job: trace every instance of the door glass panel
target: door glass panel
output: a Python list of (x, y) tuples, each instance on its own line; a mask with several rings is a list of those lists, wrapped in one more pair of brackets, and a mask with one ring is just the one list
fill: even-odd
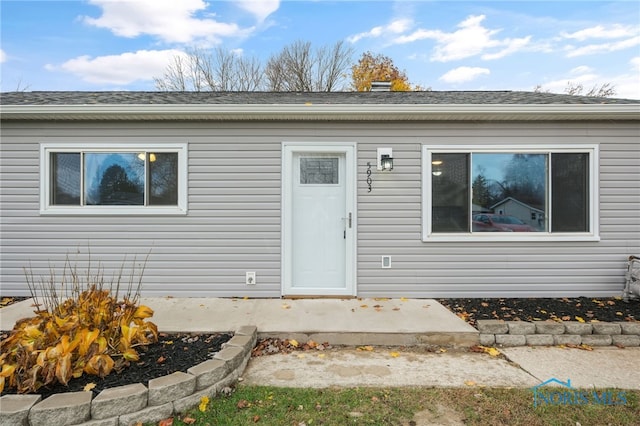
[(339, 158), (326, 158), (308, 157), (306, 158), (300, 158), (300, 184), (339, 184)]

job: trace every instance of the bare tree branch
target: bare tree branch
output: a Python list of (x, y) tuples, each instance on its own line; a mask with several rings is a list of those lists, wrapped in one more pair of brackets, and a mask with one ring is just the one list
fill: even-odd
[(335, 91), (343, 88), (354, 50), (340, 41), (331, 46), (324, 46), (314, 50), (310, 42), (296, 41), (270, 57), (264, 67), (256, 57), (245, 58), (222, 48), (217, 48), (211, 52), (200, 49), (193, 49), (182, 55), (176, 55), (167, 67), (161, 77), (154, 78), (155, 85), (158, 90), (171, 91), (255, 91), (263, 90), (278, 91)]

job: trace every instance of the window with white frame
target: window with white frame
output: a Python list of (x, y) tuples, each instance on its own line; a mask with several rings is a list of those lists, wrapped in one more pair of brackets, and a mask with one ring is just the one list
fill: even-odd
[(447, 146), (423, 146), (423, 240), (492, 240), (579, 239), (598, 240), (597, 146), (521, 146), (513, 149), (502, 146), (475, 146), (447, 145)]
[(134, 144), (130, 145), (96, 144), (73, 145), (67, 144), (41, 144), (41, 213), (78, 214), (178, 214), (186, 213), (186, 201), (187, 197), (186, 178), (187, 159), (186, 144), (162, 145), (148, 145)]

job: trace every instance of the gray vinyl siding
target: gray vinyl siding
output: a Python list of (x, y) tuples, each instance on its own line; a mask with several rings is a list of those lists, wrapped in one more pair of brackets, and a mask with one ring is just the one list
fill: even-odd
[[(281, 142), (357, 142), (358, 172), (357, 255), (357, 292), (359, 296), (412, 297), (604, 296), (621, 294), (626, 259), (630, 254), (640, 255), (640, 128), (637, 122), (410, 123), (248, 122), (175, 122), (3, 122), (0, 168), (2, 295), (28, 295), (22, 268), (30, 266), (36, 277), (49, 275), (50, 266), (61, 267), (67, 254), (82, 267), (89, 251), (95, 265), (99, 260), (109, 276), (122, 264), (124, 257), (142, 259), (150, 252), (143, 281), (143, 294), (160, 296), (279, 297), (281, 293)], [(600, 144), (600, 242), (422, 242), (422, 145), (451, 143), (474, 145), (563, 144)], [(188, 214), (184, 216), (49, 216), (39, 214), (39, 144), (45, 142), (111, 142), (188, 143)], [(375, 171), (376, 147), (393, 147), (395, 169), (388, 174)], [(245, 286), (245, 271), (257, 272), (257, 286)], [(367, 191), (366, 177), (367, 162), (372, 162), (372, 192)], [(381, 255), (392, 256), (392, 269), (381, 269)]]

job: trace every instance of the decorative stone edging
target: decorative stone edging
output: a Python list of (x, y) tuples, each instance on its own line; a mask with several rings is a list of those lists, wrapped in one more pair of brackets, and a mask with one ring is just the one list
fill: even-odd
[(584, 323), (576, 321), (557, 322), (553, 321), (537, 321), (533, 322), (521, 321), (487, 320), (477, 320), (477, 327), (480, 332), (479, 339), (480, 344), (486, 346), (501, 346), (505, 347), (526, 346), (579, 345), (583, 344), (591, 346), (605, 346), (616, 345), (628, 347), (635, 347), (640, 346), (640, 322), (596, 322)]
[(188, 369), (187, 373), (179, 372), (150, 380), (148, 386), (138, 383), (103, 390), (92, 400), (92, 392), (72, 392), (52, 395), (41, 402), (41, 395), (6, 395), (0, 398), (0, 426), (28, 425), (33, 426), (66, 425), (78, 424), (88, 426), (121, 426), (142, 423), (157, 422), (198, 405), (202, 397), (213, 397), (223, 389), (235, 383), (243, 372), (251, 356), (251, 351), (257, 341), (257, 328), (253, 326), (242, 326), (214, 357)]

